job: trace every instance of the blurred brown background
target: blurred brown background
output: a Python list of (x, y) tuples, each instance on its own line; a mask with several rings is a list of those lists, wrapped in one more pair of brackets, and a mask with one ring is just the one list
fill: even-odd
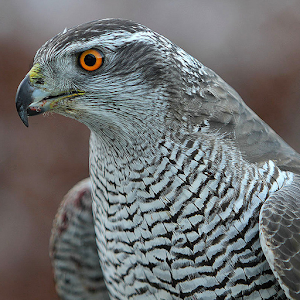
[(0, 118), (0, 299), (14, 300), (57, 299), (54, 288), (50, 263), (48, 256), (48, 242), (53, 219), (57, 208), (64, 194), (78, 181), (88, 176), (88, 142), (89, 132), (83, 125), (57, 115), (30, 118), (30, 128), (25, 128), (16, 113), (14, 99), (17, 86), (29, 69), (36, 50), (48, 39), (65, 28), (95, 19), (117, 17), (132, 19), (141, 23), (166, 36), (219, 74), (240, 93), (247, 104), (253, 109), (283, 137), (293, 147), (300, 151), (300, 141), (298, 137), (300, 126), (300, 87), (300, 1), (254, 0), (255, 1), (237, 0), (202, 1), (156, 0), (149, 1), (133, 0), (104, 1), (96, 0), (51, 0), (47, 1), (31, 0), (0, 0), (0, 97), (1, 101)]

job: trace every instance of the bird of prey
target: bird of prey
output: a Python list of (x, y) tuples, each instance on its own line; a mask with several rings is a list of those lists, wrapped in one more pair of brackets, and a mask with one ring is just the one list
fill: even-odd
[(33, 66), (19, 86), (16, 97), (17, 110), (23, 122), (28, 126), (28, 117), (49, 111), (55, 112), (82, 122), (91, 130), (90, 143), (90, 170), (93, 218), (99, 260), (110, 299), (300, 299), (300, 156), (251, 110), (247, 107), (238, 94), (215, 73), (166, 38), (144, 26), (131, 21), (116, 19), (106, 19), (91, 22), (63, 31), (45, 43), (36, 53)]

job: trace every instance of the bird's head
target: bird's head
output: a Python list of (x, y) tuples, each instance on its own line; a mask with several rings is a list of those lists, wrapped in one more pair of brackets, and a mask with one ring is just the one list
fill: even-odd
[(181, 82), (182, 63), (176, 58), (182, 50), (163, 37), (144, 26), (131, 21), (116, 19), (107, 19), (88, 23), (64, 31), (46, 42), (37, 52), (35, 56), (33, 66), (18, 88), (16, 99), (16, 104), (19, 115), (26, 126), (28, 126), (28, 116), (50, 111), (58, 113), (75, 119), (87, 125), (91, 130), (104, 132), (131, 131), (141, 126), (141, 121), (151, 126), (150, 118), (159, 123), (159, 117), (166, 118), (167, 113), (162, 113), (172, 104), (169, 100), (180, 99), (182, 91)]

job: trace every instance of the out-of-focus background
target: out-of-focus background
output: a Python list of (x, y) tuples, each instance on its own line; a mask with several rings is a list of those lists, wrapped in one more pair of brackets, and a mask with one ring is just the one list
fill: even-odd
[(17, 86), (29, 69), (36, 50), (47, 40), (65, 28), (95, 19), (111, 17), (119, 17), (135, 20), (166, 36), (220, 75), (240, 93), (247, 104), (254, 110), (296, 149), (300, 151), (300, 141), (298, 134), (300, 127), (300, 2), (296, 0), (292, 1), (272, 0), (219, 0), (213, 1), (189, 0), (185, 1), (173, 0), (114, 0), (110, 1), (98, 0), (42, 0), (0, 0), (0, 264), (0, 300), (38, 300), (58, 299), (55, 293), (50, 262), (48, 256), (48, 243), (53, 219), (57, 208), (64, 194), (78, 181), (88, 176), (88, 142), (89, 132), (84, 126), (72, 120), (56, 115), (32, 117), (28, 129), (23, 125), (16, 112), (14, 99)]

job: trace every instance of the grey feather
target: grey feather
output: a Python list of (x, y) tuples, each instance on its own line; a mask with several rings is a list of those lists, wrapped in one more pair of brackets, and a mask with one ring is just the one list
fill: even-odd
[(82, 181), (72, 188), (65, 197), (61, 204), (54, 221), (50, 243), (50, 256), (54, 271), (57, 292), (62, 300), (92, 300), (109, 299), (98, 258), (92, 212), (92, 201), (90, 188), (90, 178)]
[(290, 299), (300, 299), (300, 177), (297, 175), (291, 184), (284, 187), (270, 196), (263, 205), (260, 214), (260, 233), (263, 250), (270, 265), (276, 277)]

